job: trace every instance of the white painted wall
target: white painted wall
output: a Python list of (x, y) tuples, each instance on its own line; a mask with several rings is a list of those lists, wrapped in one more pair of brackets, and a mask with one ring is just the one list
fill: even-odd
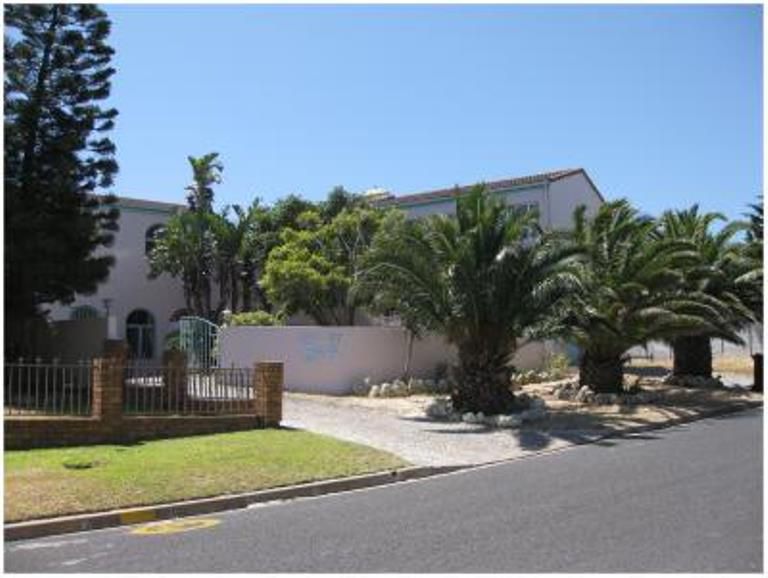
[(177, 328), (177, 323), (169, 321), (172, 313), (185, 305), (181, 282), (165, 274), (154, 280), (148, 280), (149, 267), (145, 255), (145, 236), (147, 229), (153, 225), (165, 223), (179, 206), (166, 203), (120, 199), (120, 230), (116, 233), (114, 245), (98, 252), (114, 255), (116, 264), (111, 270), (107, 282), (101, 284), (95, 294), (87, 296), (79, 295), (71, 305), (53, 304), (50, 316), (53, 321), (69, 319), (72, 311), (76, 306), (89, 305), (104, 314), (103, 298), (111, 298), (110, 315), (115, 315), (117, 322), (117, 334), (120, 339), (125, 339), (125, 324), (127, 316), (135, 309), (147, 309), (155, 318), (155, 335), (154, 360), (161, 359), (163, 340), (166, 334)]
[[(284, 327), (256, 327), (238, 326), (222, 329), (220, 336), (221, 363), (223, 367), (250, 367), (258, 361), (280, 361), (284, 363), (284, 375), (286, 390), (337, 395), (350, 393), (355, 385), (370, 377), (373, 384), (402, 377), (406, 357), (407, 335), (404, 329), (396, 327), (357, 326), (351, 327), (288, 326)], [(431, 336), (414, 343), (410, 374), (417, 377), (432, 377), (437, 365), (441, 363), (456, 364), (456, 351), (440, 337)], [(549, 347), (542, 343), (530, 343), (520, 348), (513, 362), (519, 369), (540, 368)]]
[(588, 215), (594, 215), (603, 202), (597, 192), (582, 172), (572, 175), (550, 183), (548, 193), (551, 222), (550, 227), (554, 229), (572, 229), (574, 210), (580, 205), (586, 205)]
[[(587, 206), (588, 214), (594, 214), (603, 201), (584, 173), (579, 173), (551, 182), (512, 188), (495, 192), (509, 205), (537, 204), (539, 209), (540, 223), (544, 228), (564, 229), (571, 227), (573, 211), (581, 204)], [(406, 212), (408, 218), (417, 218), (435, 214), (455, 214), (455, 199), (451, 198), (428, 203), (418, 204), (410, 206), (405, 204), (399, 207)]]
[(419, 218), (431, 215), (440, 214), (455, 214), (455, 199), (449, 198), (450, 199), (440, 200), (433, 202), (399, 207), (405, 211), (408, 218)]

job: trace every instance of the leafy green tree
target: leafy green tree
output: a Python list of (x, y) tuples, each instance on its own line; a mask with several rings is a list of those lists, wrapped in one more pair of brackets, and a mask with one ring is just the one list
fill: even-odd
[(363, 256), (368, 248), (381, 219), (381, 212), (369, 209), (344, 209), (329, 223), (323, 223), (319, 213), (311, 211), (297, 216), (297, 222), (304, 227), (300, 229), (285, 229), (281, 235), (282, 244), (273, 249), (269, 254), (262, 283), (269, 299), (288, 315), (303, 311), (310, 315), (319, 325), (354, 325), (357, 311), (363, 304), (349, 291), (360, 272)]
[(409, 221), (391, 216), (374, 240), (361, 281), (367, 291), (378, 294), (405, 318), (407, 325), (417, 330), (437, 332), (457, 347), (459, 360), (459, 384), (453, 395), (454, 406), (462, 411), (480, 411), (490, 414), (510, 411), (516, 407), (515, 397), (510, 390), (511, 360), (521, 340), (536, 333), (568, 292), (578, 289), (578, 279), (571, 272), (577, 252), (572, 247), (551, 242), (539, 229), (534, 214), (524, 214), (502, 204), (481, 185), (457, 200), (456, 216), (431, 216), (423, 220)]
[(224, 283), (224, 295), (228, 295), (229, 272), (227, 268), (231, 252), (228, 239), (229, 227), (225, 218), (212, 212), (213, 195), (212, 185), (220, 182), (222, 167), (217, 153), (210, 153), (201, 157), (188, 157), (193, 176), (193, 183), (187, 187), (189, 210), (172, 217), (156, 240), (148, 258), (150, 263), (150, 277), (155, 277), (163, 273), (182, 279), (187, 307), (196, 315), (215, 321), (224, 305), (220, 302), (218, 307), (213, 308), (212, 291), (216, 282)]
[(728, 313), (719, 302), (700, 290), (693, 289), (685, 295), (680, 291), (687, 268), (697, 263), (698, 255), (692, 242), (664, 238), (660, 235), (658, 222), (648, 217), (642, 217), (625, 199), (604, 204), (592, 219), (587, 218), (584, 207), (580, 207), (574, 214), (574, 230), (568, 235), (584, 256), (583, 265), (578, 269), (582, 290), (569, 296), (567, 313), (553, 330), (571, 339), (582, 348), (579, 381), (599, 392), (620, 392), (623, 386), (623, 367), (626, 353), (631, 347), (644, 345), (653, 340), (669, 340), (682, 336), (717, 331), (726, 324)]
[(699, 257), (683, 270), (683, 278), (679, 290), (682, 295), (705, 295), (710, 302), (717, 301), (718, 315), (710, 320), (715, 329), (721, 326), (720, 311), (726, 311), (723, 330), (705, 330), (692, 334), (675, 337), (672, 341), (674, 359), (673, 374), (712, 377), (712, 359), (711, 338), (717, 337), (741, 343), (734, 332), (754, 321), (753, 315), (739, 295), (743, 277), (752, 268), (748, 260), (744, 258), (743, 246), (733, 238), (748, 226), (740, 221), (730, 222), (718, 232), (711, 230), (714, 222), (727, 220), (721, 213), (700, 213), (696, 204), (691, 209), (665, 212), (661, 218), (661, 238), (691, 242)]
[(41, 305), (57, 301), (71, 303), (76, 293), (92, 293), (108, 276), (114, 258), (96, 250), (112, 243), (118, 216), (112, 196), (97, 197), (92, 194), (110, 186), (118, 168), (114, 157), (115, 147), (106, 135), (113, 127), (117, 111), (99, 104), (109, 96), (113, 49), (107, 44), (111, 24), (105, 13), (94, 5), (7, 4), (4, 9), (6, 32), (4, 37), (5, 67), (4, 96), (5, 124), (4, 138), (6, 350), (20, 354), (24, 347), (24, 328), (30, 320), (42, 315)]
[(337, 186), (329, 192), (326, 200), (320, 203), (319, 210), (322, 218), (324, 222), (330, 222), (339, 214), (346, 209), (350, 210), (363, 207), (365, 203), (364, 199), (361, 195), (357, 195), (348, 191), (342, 186)]
[(165, 273), (181, 280), (185, 296), (186, 308), (198, 316), (210, 318), (210, 279), (215, 263), (213, 231), (215, 227), (214, 215), (187, 211), (170, 217), (162, 233), (157, 238), (149, 257), (151, 279)]
[(299, 229), (299, 216), (315, 208), (314, 204), (295, 195), (290, 195), (278, 201), (271, 207), (263, 205), (257, 197), (247, 211), (244, 233), (240, 249), (241, 270), (242, 311), (251, 311), (257, 306), (267, 311), (272, 311), (273, 305), (260, 283), (270, 252), (281, 243), (281, 231), (287, 229)]

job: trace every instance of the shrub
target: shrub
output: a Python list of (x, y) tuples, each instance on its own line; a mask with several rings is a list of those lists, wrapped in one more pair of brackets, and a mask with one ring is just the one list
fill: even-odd
[(175, 330), (166, 334), (164, 342), (164, 347), (166, 351), (175, 350), (180, 350), (180, 334), (179, 330)]
[(277, 326), (284, 325), (284, 319), (282, 315), (278, 314), (271, 314), (262, 310), (246, 312), (231, 315), (229, 322), (232, 326)]
[(546, 361), (545, 368), (546, 371), (553, 376), (561, 377), (565, 375), (570, 364), (570, 359), (564, 354), (559, 353), (548, 356)]

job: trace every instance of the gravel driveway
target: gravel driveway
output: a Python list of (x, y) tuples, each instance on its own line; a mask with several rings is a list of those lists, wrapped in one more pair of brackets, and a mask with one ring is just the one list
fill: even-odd
[(393, 453), (416, 465), (464, 465), (484, 463), (521, 456), (527, 452), (562, 447), (569, 444), (568, 440), (548, 437), (545, 441), (536, 431), (516, 430), (492, 430), (483, 426), (426, 420), (415, 411), (396, 411), (345, 404), (344, 398), (285, 393), (282, 422), (284, 426), (304, 429), (367, 445)]

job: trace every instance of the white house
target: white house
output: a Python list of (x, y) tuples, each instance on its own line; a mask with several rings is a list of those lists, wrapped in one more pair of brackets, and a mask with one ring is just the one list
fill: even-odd
[[(591, 179), (583, 168), (574, 168), (486, 182), (487, 189), (501, 197), (507, 203), (513, 206), (518, 206), (525, 210), (535, 210), (539, 213), (540, 226), (549, 229), (566, 229), (571, 226), (573, 212), (578, 205), (585, 205), (589, 213), (594, 212), (605, 201)], [(374, 202), (379, 207), (397, 207), (407, 212), (409, 216), (416, 218), (434, 214), (454, 214), (456, 197), (467, 192), (473, 185), (469, 185), (398, 196), (390, 195), (378, 196)]]
[(107, 281), (99, 286), (97, 292), (92, 295), (78, 295), (71, 305), (55, 304), (51, 309), (50, 318), (54, 321), (74, 319), (109, 318), (109, 338), (124, 339), (128, 342), (134, 356), (141, 359), (160, 360), (165, 336), (176, 328), (175, 318), (182, 312), (185, 304), (181, 282), (165, 274), (153, 280), (148, 279), (149, 267), (146, 256), (153, 235), (175, 213), (184, 210), (185, 206), (169, 203), (120, 197), (116, 205), (120, 209), (119, 228), (112, 246), (100, 250), (115, 257), (115, 264), (111, 270)]
[[(94, 349), (100, 342), (102, 335), (115, 339), (126, 339), (135, 358), (157, 361), (161, 358), (164, 338), (177, 327), (176, 319), (184, 312), (185, 303), (181, 282), (165, 274), (151, 281), (148, 277), (149, 268), (146, 256), (153, 234), (174, 214), (185, 209), (185, 205), (121, 197), (116, 204), (120, 210), (119, 229), (113, 246), (101, 250), (114, 256), (115, 262), (108, 279), (93, 295), (79, 295), (71, 305), (56, 304), (51, 307), (50, 318), (54, 321), (101, 318), (109, 323), (81, 324), (79, 341), (90, 344), (85, 348), (73, 347), (73, 355), (87, 355), (86, 349)], [(513, 205), (538, 211), (540, 223), (544, 228), (568, 228), (574, 208), (583, 203), (592, 212), (603, 202), (603, 198), (584, 169), (569, 169), (487, 182), (487, 187)], [(471, 187), (465, 186), (398, 196), (389, 194), (379, 195), (371, 202), (380, 207), (398, 207), (414, 218), (431, 214), (455, 212), (455, 198)], [(91, 328), (102, 327), (102, 333), (83, 334), (82, 329), (85, 325)], [(303, 315), (290, 324), (312, 324)], [(61, 331), (62, 335), (74, 334)]]

